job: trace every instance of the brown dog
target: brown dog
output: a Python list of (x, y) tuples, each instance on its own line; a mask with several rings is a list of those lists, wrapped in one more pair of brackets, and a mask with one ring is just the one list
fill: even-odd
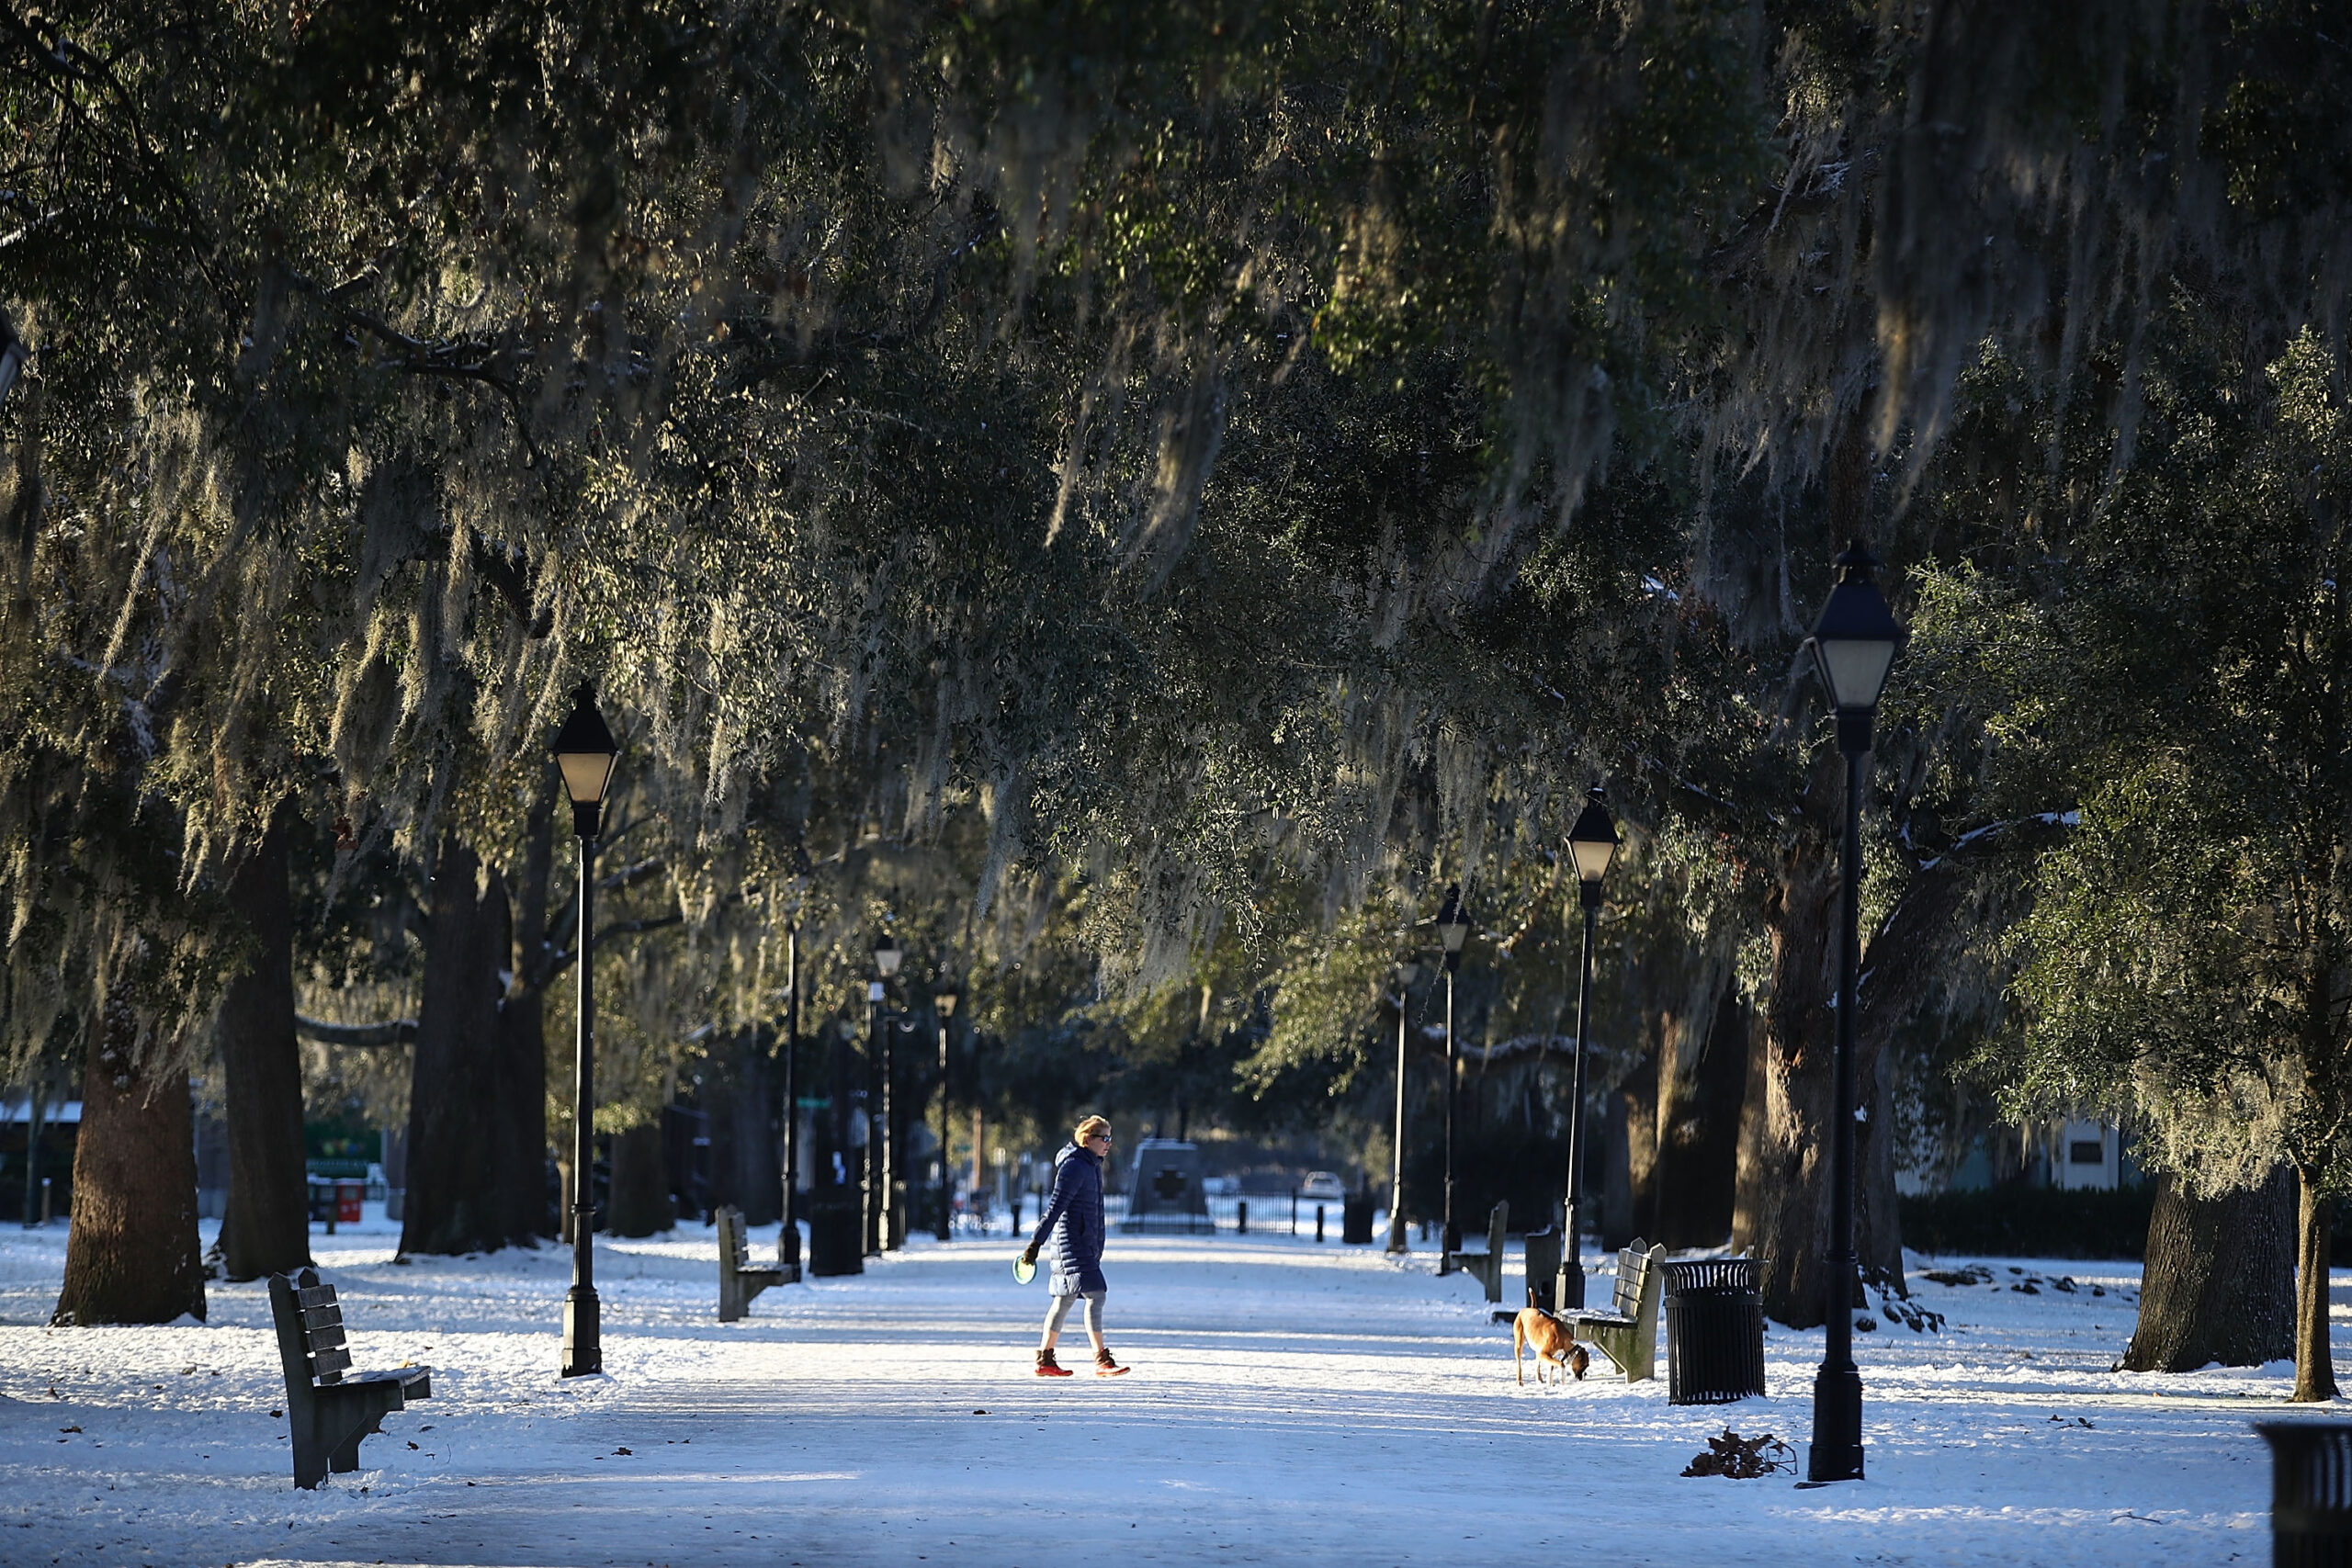
[(1537, 1356), (1539, 1384), (1545, 1381), (1547, 1367), (1572, 1372), (1579, 1382), (1585, 1377), (1590, 1361), (1587, 1349), (1577, 1342), (1565, 1321), (1532, 1304), (1516, 1314), (1513, 1324), (1515, 1374), (1522, 1386), (1524, 1381), (1522, 1357), (1524, 1349), (1532, 1345)]

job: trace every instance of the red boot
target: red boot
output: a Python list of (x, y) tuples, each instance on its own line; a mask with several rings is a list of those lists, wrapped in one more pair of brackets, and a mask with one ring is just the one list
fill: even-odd
[(1059, 1367), (1056, 1358), (1056, 1351), (1051, 1348), (1040, 1348), (1036, 1354), (1035, 1375), (1042, 1377), (1068, 1377), (1073, 1375), (1069, 1371)]
[(1109, 1377), (1125, 1375), (1129, 1369), (1115, 1362), (1107, 1346), (1097, 1350), (1095, 1357), (1095, 1368), (1098, 1377)]

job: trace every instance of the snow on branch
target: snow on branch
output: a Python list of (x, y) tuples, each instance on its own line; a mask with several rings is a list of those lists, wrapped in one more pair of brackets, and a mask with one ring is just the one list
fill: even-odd
[(2030, 828), (2056, 829), (2079, 827), (2081, 814), (2079, 809), (2041, 813), (1990, 823), (1962, 834), (1943, 853), (1922, 860), (1917, 868), (1922, 872), (1932, 871), (1949, 859), (1976, 849), (1991, 847), (1991, 841), (2021, 829)]

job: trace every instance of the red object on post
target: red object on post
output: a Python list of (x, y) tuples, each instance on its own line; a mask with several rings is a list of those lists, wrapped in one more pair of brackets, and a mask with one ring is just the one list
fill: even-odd
[(338, 1180), (336, 1184), (336, 1201), (337, 1220), (339, 1224), (358, 1224), (363, 1218), (362, 1206), (366, 1184), (358, 1180)]

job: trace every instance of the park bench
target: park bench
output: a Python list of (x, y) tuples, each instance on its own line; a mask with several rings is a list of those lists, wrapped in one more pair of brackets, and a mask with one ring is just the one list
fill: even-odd
[(1570, 1314), (1574, 1333), (1600, 1348), (1631, 1382), (1653, 1378), (1665, 1249), (1662, 1246), (1645, 1248), (1639, 1238), (1620, 1252), (1611, 1304), (1608, 1311), (1577, 1311)]
[(292, 1280), (279, 1273), (269, 1277), (270, 1302), (287, 1387), (287, 1404), (296, 1485), (313, 1490), (332, 1472), (348, 1472), (358, 1469), (358, 1444), (365, 1436), (379, 1432), (382, 1415), (404, 1409), (407, 1400), (430, 1397), (429, 1368), (413, 1366), (354, 1374), (334, 1287), (322, 1284), (314, 1269), (304, 1269)]
[(1467, 1272), (1480, 1280), (1489, 1303), (1502, 1301), (1502, 1275), (1509, 1207), (1508, 1201), (1498, 1201), (1490, 1214), (1487, 1249), (1482, 1252), (1458, 1250), (1447, 1255), (1447, 1267)]
[[(1522, 1234), (1524, 1303), (1556, 1316), (1556, 1290), (1562, 1268), (1563, 1251), (1559, 1226), (1550, 1225)], [(1519, 1308), (1497, 1306), (1490, 1315), (1495, 1324), (1510, 1324), (1516, 1318)]]
[(737, 1321), (746, 1316), (751, 1301), (768, 1287), (792, 1282), (785, 1268), (751, 1268), (745, 1229), (740, 1209), (725, 1204), (715, 1211), (718, 1257), (719, 1284), (718, 1319), (722, 1322)]

